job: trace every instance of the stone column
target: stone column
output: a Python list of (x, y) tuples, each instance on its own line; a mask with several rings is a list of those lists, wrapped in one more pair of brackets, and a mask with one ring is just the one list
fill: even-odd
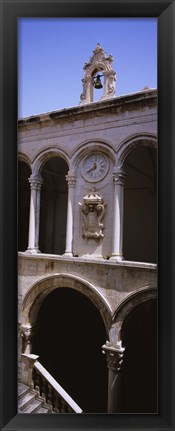
[(124, 181), (125, 175), (123, 171), (121, 170), (119, 171), (116, 167), (113, 172), (114, 194), (114, 202), (113, 223), (113, 236), (112, 253), (110, 259), (111, 260), (119, 261), (123, 260), (123, 219), (124, 193)]
[(39, 247), (39, 232), (40, 210), (40, 195), (42, 183), (42, 179), (40, 175), (41, 174), (33, 174), (35, 175), (31, 175), (29, 179), (31, 191), (30, 203), (30, 207), (29, 228), (29, 236), (27, 252), (33, 254), (40, 252)]
[(106, 344), (102, 346), (103, 352), (104, 353), (106, 353), (107, 364), (108, 368), (108, 413), (120, 413), (121, 411), (122, 406), (121, 393), (121, 384), (122, 386), (121, 377), (121, 372), (123, 360), (123, 356), (124, 352), (125, 349), (120, 346), (116, 347), (112, 346), (108, 341)]
[(74, 192), (76, 181), (76, 177), (73, 172), (69, 171), (68, 174), (67, 176), (66, 174), (66, 179), (68, 183), (68, 198), (67, 215), (67, 219), (66, 238), (66, 247), (64, 255), (68, 256), (72, 256), (73, 254), (73, 212), (74, 196)]

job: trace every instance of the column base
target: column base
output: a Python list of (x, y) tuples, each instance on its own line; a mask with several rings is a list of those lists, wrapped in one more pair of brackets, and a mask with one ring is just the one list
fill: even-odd
[(69, 252), (65, 251), (65, 252), (62, 256), (62, 257), (66, 256), (64, 257), (73, 257), (73, 253), (71, 252)]
[(24, 252), (27, 254), (37, 254), (42, 252), (37, 248), (26, 248), (28, 249)]
[(115, 254), (112, 253), (111, 257), (109, 258), (110, 262), (111, 260), (116, 262), (120, 262), (124, 260), (124, 259), (123, 255), (119, 255)]

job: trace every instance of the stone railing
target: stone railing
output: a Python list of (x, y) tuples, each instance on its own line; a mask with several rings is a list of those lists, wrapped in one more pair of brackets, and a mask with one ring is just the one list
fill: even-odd
[(83, 413), (82, 410), (75, 402), (50, 374), (41, 364), (38, 360), (38, 356), (31, 354), (22, 354), (22, 383), (26, 384), (37, 393), (38, 396), (42, 398), (44, 403), (50, 407), (50, 410), (56, 413)]

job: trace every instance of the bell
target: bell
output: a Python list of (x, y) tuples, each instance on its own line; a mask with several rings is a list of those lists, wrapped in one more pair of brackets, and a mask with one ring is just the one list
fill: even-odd
[(97, 75), (94, 79), (94, 80), (93, 84), (94, 88), (99, 89), (103, 88), (103, 86), (101, 82), (100, 75)]

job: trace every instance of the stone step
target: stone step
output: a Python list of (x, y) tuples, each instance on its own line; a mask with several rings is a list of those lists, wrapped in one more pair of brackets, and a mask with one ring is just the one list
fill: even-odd
[(43, 407), (43, 406), (39, 408), (39, 411), (38, 409), (36, 413), (39, 414), (37, 413), (41, 414), (39, 413), (45, 413), (43, 414), (48, 413), (54, 413), (52, 412), (46, 407)]
[(18, 413), (45, 413), (43, 414), (50, 413), (55, 413), (52, 411), (44, 404), (42, 399), (38, 399), (38, 396), (36, 392), (31, 390), (28, 386), (22, 383), (18, 383)]
[(29, 387), (22, 383), (18, 383), (18, 400), (28, 393), (30, 389)]
[(21, 411), (22, 413), (24, 409), (32, 403), (32, 401), (34, 401), (36, 397), (36, 395), (30, 392), (28, 392), (28, 393), (24, 395), (24, 396), (20, 398), (18, 403), (18, 407)]
[(36, 399), (32, 401), (27, 407), (22, 410), (22, 413), (37, 413), (40, 408), (41, 408), (42, 404), (42, 402)]
[(56, 414), (56, 412), (50, 409), (50, 406), (46, 405), (43, 398), (38, 396), (38, 393), (30, 388), (30, 387), (20, 382), (19, 384), (18, 382), (18, 413), (24, 414), (26, 413), (43, 414), (41, 413), (48, 414)]

